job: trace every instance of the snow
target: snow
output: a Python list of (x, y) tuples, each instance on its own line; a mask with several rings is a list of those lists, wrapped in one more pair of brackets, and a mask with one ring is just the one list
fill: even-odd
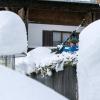
[(38, 82), (37, 81), (30, 78), (24, 75), (18, 74), (20, 73), (15, 72), (12, 70), (0, 65), (0, 100), (68, 100), (68, 99), (62, 96), (49, 88)]
[[(77, 62), (77, 53), (72, 54), (70, 53), (63, 52), (62, 54), (58, 54), (52, 53), (50, 49), (46, 47), (37, 47), (37, 48), (29, 52), (26, 57), (21, 58), (17, 58), (15, 62), (16, 68), (16, 70), (20, 72), (25, 74), (29, 74), (33, 72), (39, 73), (37, 72), (40, 71), (41, 71), (42, 74), (46, 74), (53, 75), (51, 74), (50, 74), (52, 69), (54, 69), (57, 71), (55, 72), (62, 71), (64, 69), (64, 67), (63, 69), (64, 64), (68, 64), (68, 62), (74, 62), (75, 65)], [(46, 71), (43, 71), (44, 70)]]
[(26, 53), (27, 51), (27, 38), (25, 25), (21, 18), (16, 14), (12, 12), (8, 11), (0, 11), (0, 55), (16, 55), (14, 54), (18, 55), (16, 54)]
[(78, 62), (77, 71), (78, 80), (79, 96), (79, 100), (100, 100), (100, 54), (99, 56), (100, 52), (100, 26), (99, 28), (100, 24), (100, 20), (98, 20), (94, 22), (89, 25), (80, 33), (80, 38), (79, 36), (80, 40), (79, 47)]

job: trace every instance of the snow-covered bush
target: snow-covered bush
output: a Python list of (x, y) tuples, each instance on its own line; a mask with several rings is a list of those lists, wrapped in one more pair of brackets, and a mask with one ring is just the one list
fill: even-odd
[(77, 52), (75, 53), (61, 52), (63, 53), (59, 54), (51, 53), (51, 50), (49, 48), (43, 47), (39, 47), (35, 49), (34, 49), (29, 52), (28, 53), (26, 57), (21, 58), (17, 58), (16, 61), (16, 70), (21, 72), (25, 74), (37, 73), (38, 75), (38, 73), (42, 75), (43, 76), (47, 75), (50, 76), (52, 75), (52, 70), (55, 70), (56, 72), (64, 70), (64, 65), (68, 64), (73, 65), (73, 64), (77, 64)]

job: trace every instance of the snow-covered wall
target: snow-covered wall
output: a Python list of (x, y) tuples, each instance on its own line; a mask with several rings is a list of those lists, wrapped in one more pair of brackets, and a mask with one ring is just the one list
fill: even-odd
[[(29, 23), (28, 28), (28, 46), (29, 48), (33, 48), (38, 46), (42, 46), (42, 34), (43, 30), (57, 31), (73, 31), (78, 27), (76, 26), (72, 26), (58, 25), (42, 24), (41, 24)], [(80, 28), (79, 32), (83, 29), (81, 28)]]

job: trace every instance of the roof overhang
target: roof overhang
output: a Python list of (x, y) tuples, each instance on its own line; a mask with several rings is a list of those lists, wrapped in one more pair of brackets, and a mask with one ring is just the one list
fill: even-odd
[(80, 4), (87, 5), (98, 5), (96, 3), (82, 2), (75, 2), (71, 1), (73, 2), (66, 2), (68, 1), (65, 2), (64, 0), (60, 1), (62, 0), (59, 0), (59, 2), (56, 0), (55, 1), (51, 0), (0, 0), (0, 6), (27, 6), (31, 7), (37, 3), (41, 3), (48, 4), (48, 2), (51, 6), (53, 3), (53, 5), (57, 4), (58, 5), (69, 5), (67, 4), (80, 5), (78, 4), (82, 5)]
[(0, 7), (21, 7), (36, 8), (40, 8), (38, 7), (42, 8), (46, 9), (44, 8), (48, 8), (53, 9), (51, 8), (56, 9), (66, 9), (64, 10), (68, 9), (73, 11), (74, 10), (78, 11), (79, 9), (81, 12), (84, 11), (82, 12), (87, 11), (98, 10), (100, 13), (100, 8), (99, 4), (95, 3), (97, 4), (90, 3), (86, 3), (76, 2), (64, 2), (58, 1), (60, 2), (54, 1), (40, 0), (0, 0)]

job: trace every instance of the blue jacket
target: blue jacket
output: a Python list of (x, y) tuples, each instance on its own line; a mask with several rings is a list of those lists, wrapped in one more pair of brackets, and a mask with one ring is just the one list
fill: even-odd
[(61, 52), (65, 51), (66, 52), (72, 52), (72, 53), (79, 50), (78, 46), (74, 45), (74, 46), (69, 47), (71, 46), (63, 46), (63, 47)]

